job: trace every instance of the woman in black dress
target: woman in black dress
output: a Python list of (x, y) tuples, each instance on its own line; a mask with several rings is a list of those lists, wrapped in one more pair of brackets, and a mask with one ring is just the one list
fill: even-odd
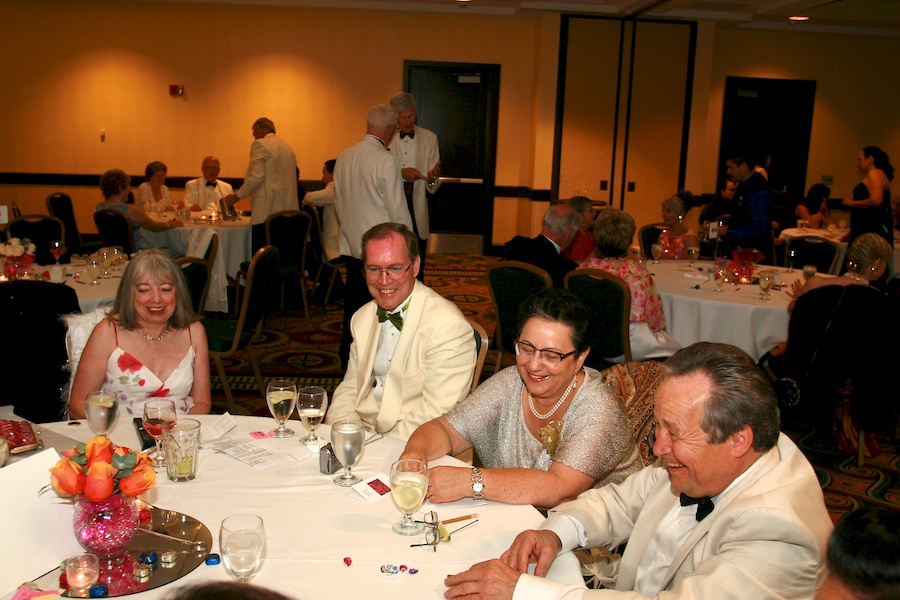
[(851, 244), (858, 236), (868, 232), (878, 233), (893, 247), (893, 223), (890, 186), (894, 170), (886, 153), (876, 146), (868, 146), (861, 150), (858, 159), (858, 168), (864, 180), (853, 189), (853, 199), (844, 199), (843, 205), (850, 207), (850, 229), (848, 243)]

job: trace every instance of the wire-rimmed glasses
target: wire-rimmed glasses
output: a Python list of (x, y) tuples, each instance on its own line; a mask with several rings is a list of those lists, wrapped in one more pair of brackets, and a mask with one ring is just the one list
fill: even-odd
[[(450, 532), (446, 533), (446, 539), (442, 538), (440, 531), (441, 522), (436, 511), (430, 511), (424, 514), (422, 522), (426, 526), (425, 536), (426, 534), (425, 543), (411, 544), (410, 547), (414, 547), (431, 546), (435, 553), (438, 545), (442, 541), (449, 541), (451, 535), (478, 523), (477, 519)], [(455, 519), (450, 519), (451, 522)]]
[(409, 271), (413, 263), (412, 262), (404, 268), (399, 265), (393, 265), (383, 268), (373, 265), (365, 265), (363, 268), (363, 273), (366, 278), (374, 280), (379, 279), (384, 273), (391, 279), (399, 279), (406, 273)]

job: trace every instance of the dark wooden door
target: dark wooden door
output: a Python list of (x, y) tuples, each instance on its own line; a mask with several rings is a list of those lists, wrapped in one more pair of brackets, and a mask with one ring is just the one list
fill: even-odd
[(436, 133), (439, 141), (441, 160), (441, 187), (429, 202), (430, 227), (432, 232), (477, 234), (483, 236), (485, 247), (491, 246), (500, 71), (500, 65), (404, 61), (404, 87), (416, 99), (418, 124)]

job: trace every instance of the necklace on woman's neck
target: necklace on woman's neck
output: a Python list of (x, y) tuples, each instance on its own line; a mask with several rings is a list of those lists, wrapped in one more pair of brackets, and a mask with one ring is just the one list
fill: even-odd
[(577, 371), (569, 385), (562, 396), (547, 413), (542, 414), (537, 412), (533, 399), (532, 394), (528, 392), (528, 401), (530, 410), (535, 417), (540, 420), (544, 420), (553, 415), (556, 411), (566, 400), (571, 392), (577, 386)]
[(138, 333), (148, 341), (153, 342), (160, 342), (164, 340), (168, 334), (170, 330), (169, 326), (167, 325), (165, 330), (161, 335), (157, 337), (153, 337), (147, 334), (141, 326), (137, 328)]
[(851, 271), (847, 271), (845, 274), (847, 277), (857, 281), (864, 285), (869, 286), (869, 281), (863, 277), (863, 276), (856, 272)]

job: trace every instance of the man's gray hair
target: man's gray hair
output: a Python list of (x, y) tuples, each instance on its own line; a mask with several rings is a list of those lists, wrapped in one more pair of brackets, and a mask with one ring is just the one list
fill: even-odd
[(562, 203), (549, 206), (542, 219), (542, 227), (547, 230), (560, 234), (568, 234), (578, 230), (580, 227), (580, 215), (570, 206)]
[(372, 107), (369, 112), (367, 118), (367, 126), (370, 131), (383, 131), (392, 125), (396, 126), (398, 119), (397, 111), (391, 106), (387, 104), (379, 104)]
[(390, 105), (399, 112), (407, 111), (411, 109), (415, 111), (416, 109), (415, 100), (412, 94), (405, 92), (401, 92), (392, 97), (390, 101)]
[(267, 118), (259, 118), (253, 123), (253, 128), (259, 128), (269, 133), (276, 133), (275, 126), (271, 120)]
[(214, 161), (218, 163), (220, 163), (219, 159), (214, 156), (211, 155), (204, 157), (201, 163), (201, 167), (203, 165), (202, 164), (208, 161)]

